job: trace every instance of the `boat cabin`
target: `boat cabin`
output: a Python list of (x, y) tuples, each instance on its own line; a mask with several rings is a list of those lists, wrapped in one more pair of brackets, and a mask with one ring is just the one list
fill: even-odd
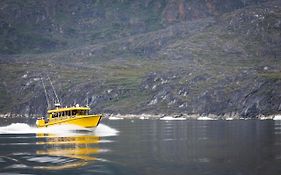
[(48, 117), (49, 119), (53, 119), (63, 117), (73, 117), (78, 116), (89, 115), (89, 112), (90, 108), (86, 107), (71, 107), (67, 108), (68, 107), (64, 108), (59, 108), (52, 110), (48, 110)]

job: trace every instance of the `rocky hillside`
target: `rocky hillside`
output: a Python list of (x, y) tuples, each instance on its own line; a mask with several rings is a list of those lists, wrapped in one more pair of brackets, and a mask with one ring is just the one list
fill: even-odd
[(83, 104), (89, 103), (96, 112), (119, 113), (174, 113), (225, 114), (238, 114), (245, 117), (253, 117), (278, 113), (281, 109), (281, 36), (281, 0), (243, 0), (239, 1), (223, 0), (200, 0), (195, 2), (187, 0), (170, 0), (162, 1), (158, 0), (132, 1), (121, 0), (117, 1), (64, 1), (60, 0), (44, 1), (38, 1), (2, 0), (0, 4), (1, 8), (0, 13), (0, 38), (0, 74), (1, 81), (0, 88), (0, 109), (1, 113), (42, 114), (46, 111), (46, 102), (41, 81), (41, 76), (47, 86), (51, 101), (53, 97), (49, 83), (46, 79), (48, 74), (53, 82), (64, 105)]
[(65, 48), (81, 46), (81, 43), (88, 44), (99, 43), (103, 41), (109, 41), (160, 29), (172, 24), (182, 21), (188, 21), (212, 16), (215, 17), (228, 12), (253, 4), (260, 4), (263, 0), (240, 0), (236, 1), (228, 0), (200, 0), (195, 2), (191, 1), (177, 0), (145, 0), (141, 1), (137, 0), (83, 0), (78, 2), (75, 0), (29, 0), (25, 1), (19, 0), (2, 0), (0, 3), (0, 29), (0, 52), (9, 54), (22, 53), (39, 53), (53, 51), (58, 51)]

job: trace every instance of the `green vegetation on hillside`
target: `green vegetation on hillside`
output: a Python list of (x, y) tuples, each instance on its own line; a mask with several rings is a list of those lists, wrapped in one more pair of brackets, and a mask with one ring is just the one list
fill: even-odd
[[(237, 10), (213, 12), (206, 8), (209, 16), (203, 11), (193, 12), (186, 8), (186, 18), (183, 18), (183, 12), (178, 12), (179, 4), (169, 1), (150, 1), (146, 3), (138, 1), (117, 1), (110, 3), (103, 1), (80, 2), (76, 1), (30, 1), (26, 3), (16, 1), (1, 1), (0, 5), (6, 5), (0, 13), (3, 17), (0, 21), (1, 28), (0, 33), (0, 58), (1, 79), (0, 90), (0, 112), (33, 113), (44, 113), (45, 107), (44, 94), (40, 78), (46, 79), (49, 74), (66, 106), (90, 101), (90, 105), (100, 112), (127, 113), (213, 113), (220, 114), (232, 112), (237, 112), (243, 115), (252, 117), (258, 114), (269, 114), (273, 111), (277, 112), (280, 94), (277, 90), (280, 84), (280, 30), (280, 6), (278, 1), (265, 2), (259, 6), (253, 4)], [(205, 2), (195, 2), (191, 8), (205, 7)], [(253, 107), (256, 111), (247, 110)], [(228, 0), (225, 5), (231, 4)], [(217, 14), (215, 19), (212, 14)]]

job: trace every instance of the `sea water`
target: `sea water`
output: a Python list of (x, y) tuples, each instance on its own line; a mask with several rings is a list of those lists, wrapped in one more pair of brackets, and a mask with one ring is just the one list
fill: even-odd
[(174, 121), (130, 119), (118, 120), (108, 120), (104, 119), (96, 129), (86, 129), (74, 126), (57, 126), (37, 129), (31, 121), (16, 123), (11, 120), (1, 122), (0, 133), (0, 174), (113, 174), (154, 175), (187, 174), (204, 175), (208, 174), (215, 175), (253, 175), (260, 174), (279, 175), (281, 171), (281, 122), (272, 120), (264, 121), (255, 120), (207, 121), (198, 121), (182, 120)]

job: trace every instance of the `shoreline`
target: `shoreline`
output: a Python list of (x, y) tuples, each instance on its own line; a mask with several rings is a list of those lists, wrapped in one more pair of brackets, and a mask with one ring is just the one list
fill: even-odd
[(254, 118), (247, 118), (237, 115), (238, 114), (232, 115), (221, 115), (209, 114), (205, 115), (199, 114), (105, 114), (104, 117), (106, 119), (112, 120), (129, 119), (138, 119), (145, 120), (154, 119), (156, 120), (161, 119), (165, 120), (165, 117), (167, 120), (171, 120), (173, 119), (177, 120), (181, 119), (186, 120), (277, 120), (281, 120), (281, 114), (271, 115), (266, 116), (262, 115), (257, 116)]
[[(242, 117), (236, 113), (224, 114), (225, 115), (205, 114), (182, 114), (184, 113), (176, 114), (145, 114), (147, 113), (139, 114), (121, 114), (103, 113), (104, 119), (114, 120), (127, 119), (139, 119), (144, 120), (149, 119), (153, 119), (157, 120), (158, 119), (163, 119), (164, 121), (165, 117), (167, 120), (172, 119), (170, 120), (174, 119), (191, 120), (281, 120), (281, 114), (275, 114), (266, 116), (264, 115), (259, 115), (253, 118)], [(42, 115), (36, 114), (29, 115), (27, 114), (21, 114), (8, 113), (4, 114), (0, 114), (0, 118), (2, 119), (17, 118), (35, 118), (42, 117)]]

